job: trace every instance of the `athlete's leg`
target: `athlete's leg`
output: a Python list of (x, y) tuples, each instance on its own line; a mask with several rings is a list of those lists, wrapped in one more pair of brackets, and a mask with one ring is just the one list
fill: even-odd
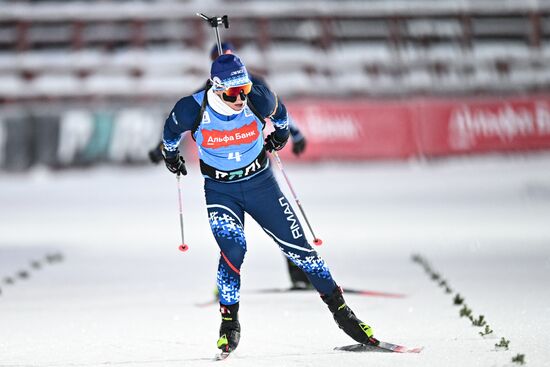
[(337, 287), (326, 264), (306, 240), (304, 233), (295, 213), (287, 200), (281, 192), (273, 177), (265, 176), (254, 184), (252, 195), (246, 197), (252, 200), (245, 200), (245, 209), (263, 228), (275, 241), (288, 258), (292, 261), (306, 273), (312, 284), (321, 294), (322, 299), (328, 306), (337, 324), (347, 334), (359, 343), (378, 343), (373, 337), (373, 332), (370, 326), (360, 320), (345, 302), (341, 289)]
[(244, 234), (244, 213), (239, 195), (235, 195), (236, 186), (209, 182), (205, 182), (205, 192), (209, 221), (212, 232), (220, 249), (220, 257), (217, 276), (217, 284), (220, 304), (221, 322), (217, 344), (218, 349), (228, 352), (234, 350), (239, 344), (241, 330), (238, 315), (240, 296), (240, 270), (246, 251), (246, 242)]
[(293, 262), (289, 258), (285, 258), (289, 275), (293, 289), (308, 289), (313, 288), (307, 276), (302, 269), (301, 269)]
[(206, 188), (205, 191), (209, 222), (215, 239), (220, 249), (220, 257), (217, 276), (217, 285), (219, 293), (219, 300), (222, 305), (232, 305), (238, 303), (240, 298), (240, 269), (243, 262), (246, 251), (246, 242), (244, 234), (244, 212), (241, 206), (235, 198), (231, 195), (221, 193), (217, 191)]
[(337, 287), (325, 262), (317, 253), (308, 242), (304, 234), (303, 229), (296, 214), (288, 201), (282, 193), (277, 183), (271, 173), (264, 175), (254, 183), (253, 187), (249, 187), (245, 200), (245, 209), (259, 224), (264, 230), (279, 246), (285, 255), (305, 273), (312, 284), (321, 294), (331, 295)]

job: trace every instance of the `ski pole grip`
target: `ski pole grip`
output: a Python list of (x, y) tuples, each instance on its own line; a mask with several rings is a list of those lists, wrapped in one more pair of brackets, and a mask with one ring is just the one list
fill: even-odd
[(202, 13), (196, 13), (196, 15), (202, 18), (207, 21), (210, 25), (211, 27), (216, 28), (217, 28), (219, 24), (223, 24), (226, 29), (229, 28), (229, 23), (228, 16), (226, 15), (219, 17), (213, 16), (215, 17), (209, 17)]
[(222, 16), (221, 19), (222, 23), (226, 29), (229, 28), (229, 23), (228, 16), (226, 15)]

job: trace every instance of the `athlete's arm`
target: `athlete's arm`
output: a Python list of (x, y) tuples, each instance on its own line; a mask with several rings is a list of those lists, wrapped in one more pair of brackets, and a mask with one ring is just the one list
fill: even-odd
[(270, 90), (264, 86), (254, 86), (249, 95), (250, 100), (262, 118), (269, 118), (272, 122), (275, 129), (274, 134), (279, 141), (286, 141), (289, 136), (289, 131), (288, 116), (286, 108), (284, 104), (278, 96)]
[(179, 100), (175, 105), (171, 111), (165, 122), (163, 132), (163, 147), (165, 157), (173, 157), (178, 155), (180, 142), (184, 133), (192, 130), (195, 119), (200, 110), (200, 106), (192, 96), (188, 96)]

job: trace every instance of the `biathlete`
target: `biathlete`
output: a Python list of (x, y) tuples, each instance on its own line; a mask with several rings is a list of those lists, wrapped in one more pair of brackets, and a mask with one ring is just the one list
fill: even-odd
[[(247, 244), (244, 232), (244, 214), (248, 213), (276, 243), (287, 258), (303, 271), (328, 307), (339, 327), (347, 334), (359, 343), (376, 344), (371, 327), (360, 320), (345, 302), (341, 290), (334, 280), (326, 263), (308, 243), (296, 214), (287, 199), (282, 193), (273, 175), (267, 153), (280, 150), (284, 147), (289, 137), (288, 117), (285, 105), (274, 93), (264, 86), (252, 84), (245, 66), (234, 53), (218, 56), (211, 65), (210, 82), (206, 89), (180, 99), (175, 105), (165, 121), (163, 133), (163, 155), (166, 166), (172, 173), (184, 175), (188, 173), (178, 148), (183, 135), (188, 130), (197, 145), (201, 172), (204, 177), (204, 189), (210, 226), (215, 239), (220, 249), (220, 256), (217, 274), (221, 320), (217, 347), (224, 352), (232, 352), (239, 343), (241, 330), (238, 316), (241, 284), (241, 267), (247, 248)], [(263, 130), (266, 117), (273, 123), (274, 131), (264, 139)]]

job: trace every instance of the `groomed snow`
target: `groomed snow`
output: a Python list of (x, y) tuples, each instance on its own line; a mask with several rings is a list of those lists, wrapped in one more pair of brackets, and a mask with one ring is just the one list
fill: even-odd
[[(251, 218), (247, 218), (248, 253), (243, 268), (241, 311), (242, 339), (237, 352), (226, 362), (234, 366), (423, 366), (510, 366), (512, 356), (525, 353), (527, 366), (548, 366), (550, 331), (550, 154), (536, 154), (521, 156), (495, 156), (420, 162), (342, 164), (336, 163), (287, 166), (287, 170), (309, 218), (325, 245), (319, 248), (340, 286), (406, 294), (407, 298), (399, 299), (347, 295), (348, 304), (371, 326), (380, 339), (409, 346), (425, 346), (421, 354), (351, 353), (332, 351), (333, 347), (353, 343), (335, 324), (325, 306), (314, 292), (270, 294), (254, 292), (260, 289), (290, 285), (281, 253)], [(57, 172), (39, 168), (27, 174), (1, 174), (0, 178), (0, 366), (196, 366), (213, 364), (219, 320), (216, 306), (198, 307), (194, 304), (210, 300), (213, 294), (218, 252), (208, 226), (198, 167), (193, 167), (183, 182), (186, 243), (191, 247), (187, 253), (178, 252), (179, 234), (176, 179), (162, 167), (130, 168), (107, 167)], [(483, 339), (467, 319), (458, 317), (459, 307), (452, 305), (453, 295), (446, 294), (410, 257), (414, 252), (423, 255), (477, 314), (483, 314), (495, 333)], [(6, 285), (5, 278), (27, 268), (31, 278)], [(502, 336), (510, 340), (510, 351), (496, 351), (494, 345)], [(45, 265), (46, 254), (63, 253), (64, 261)], [(38, 271), (29, 265), (34, 260), (45, 264)]]

